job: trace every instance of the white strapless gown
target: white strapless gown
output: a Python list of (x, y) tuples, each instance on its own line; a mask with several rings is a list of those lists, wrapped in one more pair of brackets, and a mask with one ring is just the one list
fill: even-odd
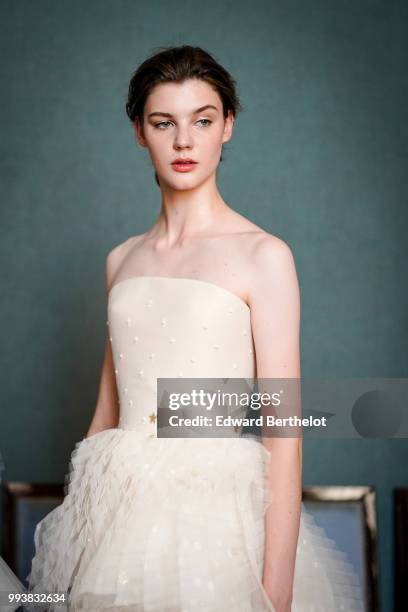
[[(238, 296), (215, 284), (195, 279), (141, 276), (117, 282), (110, 291), (108, 302), (108, 330), (111, 340), (120, 405), (119, 428), (108, 429), (78, 442), (72, 454), (64, 501), (37, 525), (35, 533), (36, 551), (29, 576), (29, 590), (36, 592), (69, 591), (69, 610), (161, 612), (276, 612), (262, 585), (264, 541), (264, 514), (268, 503), (263, 474), (270, 452), (253, 438), (158, 438), (156, 426), (156, 377), (255, 378), (256, 367), (249, 308)], [(363, 610), (358, 577), (346, 559), (302, 505), (302, 512), (294, 582), (293, 612), (326, 612)]]

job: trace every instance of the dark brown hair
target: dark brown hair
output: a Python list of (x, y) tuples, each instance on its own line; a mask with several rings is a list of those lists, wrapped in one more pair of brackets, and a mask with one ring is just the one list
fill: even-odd
[[(143, 122), (144, 107), (148, 96), (153, 88), (159, 84), (169, 82), (179, 83), (192, 78), (201, 79), (211, 85), (218, 93), (222, 101), (224, 120), (230, 110), (234, 118), (243, 109), (237, 94), (235, 81), (227, 70), (216, 61), (215, 57), (200, 47), (195, 47), (187, 45), (177, 47), (159, 47), (136, 69), (130, 80), (126, 105), (126, 114), (133, 123), (138, 118), (142, 126)], [(157, 174), (155, 173), (156, 182), (159, 186)]]

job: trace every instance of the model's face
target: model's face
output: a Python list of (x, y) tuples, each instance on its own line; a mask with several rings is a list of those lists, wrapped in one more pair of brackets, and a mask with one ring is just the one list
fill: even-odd
[[(152, 90), (145, 103), (143, 127), (137, 119), (134, 125), (139, 144), (148, 148), (153, 165), (161, 181), (176, 189), (191, 189), (202, 183), (216, 171), (222, 151), (222, 144), (228, 141), (232, 136), (233, 117), (231, 113), (224, 120), (221, 97), (208, 83), (198, 79), (190, 79), (182, 83), (166, 83), (158, 85)], [(198, 163), (191, 165), (191, 170), (187, 172), (178, 171), (172, 163), (179, 157), (189, 158)]]

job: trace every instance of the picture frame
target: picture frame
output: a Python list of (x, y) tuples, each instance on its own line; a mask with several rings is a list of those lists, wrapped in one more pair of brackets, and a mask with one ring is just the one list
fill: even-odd
[(23, 584), (27, 587), (26, 577), (31, 569), (31, 561), (34, 555), (34, 533), (36, 525), (49, 512), (62, 502), (64, 495), (64, 484), (35, 483), (11, 481), (4, 481), (1, 485), (3, 534), (2, 541), (2, 557)]
[(345, 553), (347, 559), (352, 565), (360, 580), (364, 602), (364, 609), (368, 612), (379, 612), (379, 573), (377, 545), (378, 533), (375, 488), (370, 486), (314, 486), (303, 488), (302, 500), (306, 510), (312, 515), (317, 525), (323, 529), (328, 537), (334, 540), (339, 550)]
[(404, 487), (398, 487), (394, 489), (394, 536), (395, 558), (395, 612), (405, 612), (408, 608), (408, 488)]

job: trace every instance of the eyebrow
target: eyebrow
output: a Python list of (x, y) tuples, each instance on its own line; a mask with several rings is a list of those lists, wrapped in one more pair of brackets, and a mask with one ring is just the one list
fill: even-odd
[[(192, 115), (202, 112), (207, 109), (211, 109), (218, 110), (216, 106), (209, 104), (201, 107), (192, 112)], [(157, 112), (153, 112), (148, 115), (148, 119), (154, 116), (156, 116), (173, 117), (174, 116), (170, 113), (155, 111)]]

